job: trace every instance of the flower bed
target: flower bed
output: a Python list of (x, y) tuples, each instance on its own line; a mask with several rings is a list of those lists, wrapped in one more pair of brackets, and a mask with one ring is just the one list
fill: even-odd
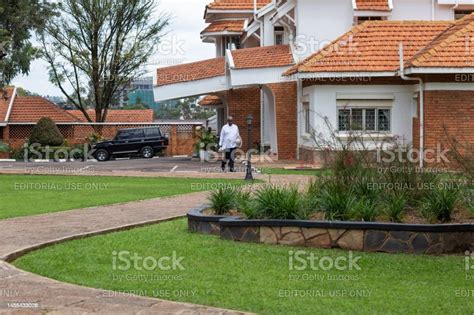
[(422, 254), (438, 255), (443, 254), (462, 253), (474, 247), (474, 224), (410, 224), (388, 223), (331, 221), (287, 220), (247, 220), (239, 217), (206, 215), (202, 213), (210, 206), (204, 205), (191, 210), (188, 214), (188, 227), (190, 231), (207, 234), (219, 235), (223, 238), (236, 241), (322, 248), (338, 248), (348, 250), (375, 252)]

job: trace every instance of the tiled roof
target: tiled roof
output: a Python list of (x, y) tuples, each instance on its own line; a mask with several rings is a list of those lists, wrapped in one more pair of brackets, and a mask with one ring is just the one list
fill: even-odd
[(207, 26), (201, 33), (201, 34), (206, 33), (225, 32), (223, 31), (232, 32), (243, 32), (244, 28), (245, 21), (243, 20), (219, 20), (221, 21), (216, 21)]
[(217, 106), (222, 105), (222, 101), (218, 96), (212, 95), (206, 95), (204, 98), (199, 101), (199, 105), (204, 106)]
[(159, 68), (157, 71), (157, 85), (159, 86), (185, 82), (215, 77), (218, 76), (225, 75), (225, 57), (220, 57), (218, 58), (211, 59), (179, 65), (163, 68)]
[(11, 123), (35, 123), (43, 117), (49, 117), (56, 122), (77, 122), (78, 119), (64, 110), (42, 97), (37, 96), (31, 97), (23, 97), (17, 96), (13, 104), (11, 115), (9, 121)]
[[(218, 10), (253, 10), (254, 8), (254, 0), (216, 0), (207, 5), (207, 9)], [(263, 7), (271, 2), (271, 0), (257, 0), (257, 8), (259, 9)]]
[(403, 42), (404, 46), (405, 60), (409, 60), (416, 54), (436, 39), (442, 33), (452, 26), (452, 22), (441, 21), (370, 21), (355, 27), (325, 48), (309, 57), (285, 73), (287, 75), (299, 72), (390, 72), (399, 70), (399, 43)]
[[(154, 113), (152, 109), (138, 110), (121, 110), (109, 109), (107, 115), (106, 122), (113, 123), (149, 123), (154, 121)], [(68, 112), (74, 116), (79, 120), (83, 122), (88, 122), (84, 115), (80, 110), (68, 110)], [(95, 110), (91, 109), (86, 111), (90, 118), (95, 122)]]
[(425, 47), (422, 51), (415, 55), (411, 62), (411, 66), (418, 67), (451, 67), (455, 68), (462, 67), (474, 67), (474, 14), (471, 14), (455, 22), (452, 27), (442, 34), (429, 45)]
[(294, 60), (289, 45), (276, 45), (274, 46), (268, 46), (235, 50), (231, 51), (234, 64), (236, 69), (258, 68), (288, 66), (294, 64)]
[(366, 11), (389, 11), (391, 10), (387, 0), (356, 0), (356, 2), (357, 10)]
[(2, 90), (0, 90), (0, 122), (5, 122), (6, 120), (6, 116), (8, 111), (8, 107), (10, 103), (11, 99), (14, 89), (13, 87), (7, 87)]

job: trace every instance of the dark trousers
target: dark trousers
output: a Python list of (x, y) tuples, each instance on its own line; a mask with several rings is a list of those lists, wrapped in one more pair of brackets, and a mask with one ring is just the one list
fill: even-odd
[(224, 157), (222, 161), (222, 170), (225, 170), (227, 163), (229, 164), (229, 168), (232, 173), (234, 171), (235, 153), (236, 148), (230, 148), (232, 149), (227, 149), (224, 151), (225, 153)]

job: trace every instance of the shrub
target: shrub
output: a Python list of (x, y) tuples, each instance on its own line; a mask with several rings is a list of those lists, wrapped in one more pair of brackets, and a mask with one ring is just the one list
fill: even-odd
[(355, 202), (355, 199), (352, 190), (348, 189), (344, 185), (337, 181), (331, 181), (326, 184), (324, 188), (321, 192), (319, 199), (319, 204), (326, 217), (330, 220), (346, 220), (349, 218), (349, 214)]
[(401, 222), (404, 211), (406, 207), (406, 197), (402, 194), (390, 193), (385, 197), (384, 204), (384, 212), (390, 221), (395, 222)]
[(452, 214), (459, 200), (460, 194), (460, 189), (453, 183), (447, 183), (446, 187), (439, 187), (439, 186), (428, 193), (423, 200), (421, 208), (423, 215), (429, 220), (436, 220), (444, 222), (450, 222)]
[(295, 186), (279, 187), (272, 185), (265, 185), (255, 193), (255, 214), (258, 218), (281, 219), (302, 219), (307, 217), (307, 213), (305, 207), (305, 203), (298, 190)]
[(361, 221), (370, 222), (374, 221), (378, 213), (377, 206), (373, 201), (366, 198), (361, 198), (363, 199), (359, 201), (354, 203), (352, 207), (351, 212), (350, 214), (352, 219), (355, 220)]
[(34, 127), (31, 134), (30, 139), (30, 143), (38, 143), (44, 146), (60, 146), (64, 143), (64, 138), (60, 132), (54, 121), (47, 117), (42, 117), (37, 123)]
[(0, 153), (8, 153), (10, 149), (8, 145), (0, 141)]
[(235, 187), (228, 187), (222, 188), (222, 187), (217, 190), (211, 192), (209, 199), (211, 206), (217, 215), (223, 215), (228, 213), (234, 207), (235, 203), (234, 197), (235, 197)]

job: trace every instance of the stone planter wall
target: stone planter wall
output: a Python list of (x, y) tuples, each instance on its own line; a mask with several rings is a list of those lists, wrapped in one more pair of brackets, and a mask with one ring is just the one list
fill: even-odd
[(201, 213), (207, 206), (202, 206), (191, 211), (188, 215), (189, 230), (201, 233), (219, 235), (224, 239), (246, 242), (324, 248), (337, 248), (358, 251), (396, 253), (425, 254), (437, 255), (451, 253), (463, 253), (467, 250), (474, 250), (474, 224), (417, 225), (382, 223), (344, 222), (274, 220), (243, 220), (237, 217), (206, 216)]

